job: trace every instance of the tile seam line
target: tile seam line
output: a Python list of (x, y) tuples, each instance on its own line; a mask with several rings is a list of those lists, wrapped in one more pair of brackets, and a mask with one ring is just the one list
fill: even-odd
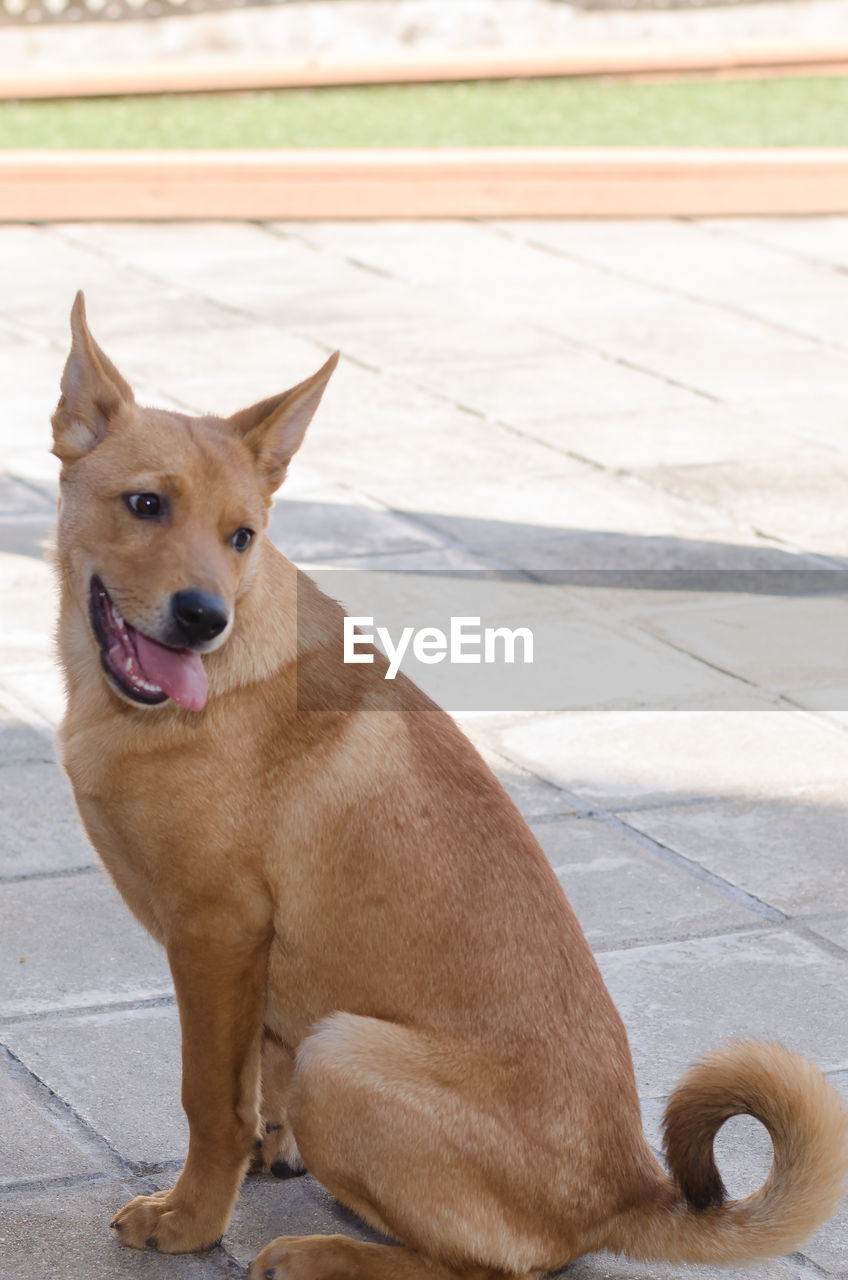
[(126, 1176), (132, 1174), (131, 1166), (125, 1158), (71, 1103), (52, 1087), (5, 1044), (0, 1043), (0, 1060), (5, 1059), (11, 1075), (34, 1102), (39, 1103), (39, 1110), (53, 1116), (66, 1127), (68, 1135), (82, 1141), (91, 1154), (96, 1153), (99, 1159), (110, 1164), (112, 1174), (118, 1173)]
[[(607, 363), (616, 364), (714, 403), (722, 403), (722, 397), (626, 359), (541, 326), (540, 333), (551, 334), (577, 350), (587, 351)], [(167, 283), (167, 277), (105, 251), (100, 251), (75, 239), (59, 230), (57, 224), (47, 224), (40, 228), (43, 232), (54, 234), (63, 241), (87, 252), (91, 256), (110, 262), (143, 278), (160, 284)], [(272, 323), (246, 308), (223, 302), (202, 291), (181, 283), (179, 287), (185, 295), (217, 308), (226, 314), (245, 317), (255, 322)], [(261, 221), (244, 220), (250, 225), (278, 239), (293, 239), (319, 255), (325, 251), (315, 247), (304, 237), (293, 237), (277, 231)], [(326, 354), (334, 349), (333, 345), (322, 342), (305, 330), (299, 328), (291, 330), (292, 334)], [(476, 414), (489, 421), (488, 415), (472, 408), (461, 405), (449, 396), (437, 397), (461, 410)], [(377, 367), (346, 353), (344, 358), (370, 371), (384, 373), (383, 366)], [(408, 384), (433, 396), (432, 389), (410, 379)], [(369, 275), (375, 274), (364, 265), (350, 259), (351, 265)], [(384, 277), (399, 283), (406, 283), (399, 277), (390, 274)], [(344, 261), (349, 261), (345, 255), (340, 255)]]
[[(307, 235), (294, 233), (279, 226), (279, 222), (285, 222), (284, 218), (280, 220), (267, 219), (255, 221), (255, 225), (264, 232), (274, 238), (285, 241), (292, 241), (305, 247), (314, 252), (323, 253), (327, 251), (324, 247), (313, 243)], [(370, 275), (383, 279), (387, 279), (400, 284), (406, 283), (403, 279), (391, 271), (346, 253), (339, 253), (338, 256), (349, 265)]]
[(804, 330), (767, 319), (740, 306), (707, 298), (667, 285), (663, 285), (615, 267), (611, 267), (596, 260), (530, 239), (519, 242), (539, 251), (572, 262), (606, 276), (645, 288), (666, 296), (679, 298), (706, 309), (734, 315), (769, 331), (801, 339), (816, 347), (821, 347), (840, 353), (847, 349), (844, 345), (825, 340)]
[(606, 816), (619, 820), (618, 812), (637, 812), (661, 810), (670, 807), (695, 806), (726, 802), (728, 798), (724, 793), (718, 792), (709, 795), (639, 804), (623, 804), (613, 809), (593, 801), (546, 777), (522, 761), (512, 757), (502, 747), (486, 743), (488, 751), (506, 764), (520, 769), (545, 786), (553, 788), (569, 806), (573, 813), (560, 816), (599, 820)]
[[(721, 396), (600, 348), (540, 325), (539, 332), (548, 335), (553, 335), (574, 349), (586, 352), (605, 362), (614, 364), (712, 403), (722, 404), (726, 402)], [(486, 219), (465, 218), (446, 220), (474, 226), (498, 238), (536, 250), (541, 250), (588, 267), (603, 271), (615, 277), (618, 273), (575, 255), (568, 254), (507, 233)], [(533, 440), (549, 447), (552, 451), (603, 471), (611, 470), (605, 464), (572, 451), (561, 450), (550, 442), (481, 411), (478, 415), (496, 427), (504, 428), (520, 438)], [(372, 267), (339, 251), (336, 256), (356, 267), (409, 286), (410, 279)], [(267, 227), (270, 233), (284, 239), (293, 239), (312, 248), (316, 248), (308, 238)], [(703, 301), (696, 296), (657, 286), (658, 290), (698, 303)], [(805, 337), (819, 345), (830, 345), (799, 330), (787, 329), (789, 335)], [(479, 411), (460, 404), (451, 397), (437, 397), (459, 409), (475, 413)], [(768, 324), (754, 314), (740, 309), (736, 313), (748, 319)], [(632, 283), (646, 284), (641, 278), (620, 273), (620, 277)], [(437, 393), (413, 380), (410, 385), (433, 396)], [(721, 305), (704, 301), (705, 305), (723, 309)], [(669, 221), (687, 222), (686, 218), (670, 218)], [(841, 347), (833, 345), (833, 350), (842, 351)], [(735, 308), (724, 308), (734, 312)]]
[(839, 1280), (838, 1275), (830, 1270), (824, 1268), (808, 1255), (799, 1251), (784, 1256), (788, 1259), (808, 1269), (811, 1274), (811, 1277), (802, 1277), (801, 1280), (811, 1280), (812, 1277), (820, 1277), (824, 1280)]
[[(539, 333), (554, 337), (577, 349), (589, 352), (604, 362), (618, 364), (642, 375), (678, 388), (698, 397), (714, 402), (721, 402), (721, 398), (709, 392), (643, 366), (628, 362), (623, 358), (550, 329), (544, 325), (539, 325)], [(409, 278), (364, 262), (342, 251), (329, 252), (350, 265), (407, 287), (415, 287)], [(530, 242), (503, 234), (486, 219), (464, 218), (449, 218), (442, 221), (471, 226), (491, 234), (496, 238), (505, 239), (531, 249), (539, 247)], [(326, 248), (314, 245), (307, 236), (279, 230), (266, 224), (265, 229), (278, 238), (294, 240), (318, 252), (327, 252)], [(463, 411), (472, 413), (495, 425), (510, 428), (508, 424), (492, 417), (486, 413), (458, 403), (449, 396), (439, 397)], [(604, 465), (565, 451), (565, 456), (571, 456), (606, 470)], [(432, 395), (438, 394), (422, 384), (412, 381), (411, 385)], [(540, 441), (556, 451), (561, 452), (547, 441)], [(574, 259), (588, 266), (593, 265)], [(569, 256), (562, 253), (564, 260)]]
[(0, 1197), (20, 1195), (93, 1185), (108, 1185), (115, 1182), (136, 1181), (140, 1180), (150, 1183), (152, 1179), (164, 1173), (177, 1172), (182, 1168), (184, 1162), (179, 1160), (151, 1162), (148, 1169), (146, 1164), (143, 1172), (135, 1172), (131, 1164), (127, 1170), (102, 1171), (90, 1174), (46, 1176), (40, 1178), (24, 1179), (0, 1185)]
[[(669, 385), (712, 403), (724, 403), (722, 397), (586, 343), (540, 326), (539, 333), (550, 334), (573, 349), (588, 352), (604, 362), (617, 365), (664, 384)], [(167, 283), (167, 277), (105, 251), (100, 251), (59, 230), (59, 224), (45, 224), (38, 228), (41, 233), (54, 235), (62, 241), (86, 252), (91, 256), (111, 263), (144, 279), (159, 284)], [(246, 308), (226, 303), (190, 286), (180, 284), (180, 290), (188, 297), (216, 308), (225, 314), (243, 317), (254, 322), (276, 325)], [(452, 397), (440, 395), (414, 379), (404, 379), (410, 386), (450, 405), (460, 411), (478, 416), (497, 428), (511, 430), (510, 425), (492, 418), (484, 412), (461, 404)], [(317, 249), (304, 237), (288, 236), (260, 221), (244, 220), (250, 225), (278, 239), (293, 239), (320, 254), (324, 250)], [(324, 356), (336, 348), (317, 339), (308, 331), (299, 327), (291, 331), (293, 336), (318, 349)], [(343, 353), (345, 359), (367, 371), (379, 374), (385, 373), (384, 367), (376, 366), (349, 353)], [(192, 407), (185, 401), (160, 388), (159, 393), (167, 396), (186, 407)], [(567, 457), (573, 456), (566, 451), (560, 451), (548, 442), (550, 449)], [(351, 263), (369, 275), (373, 274), (363, 264)], [(50, 349), (65, 351), (63, 347), (51, 342)], [(398, 276), (388, 276), (392, 281), (402, 282)], [(597, 464), (605, 471), (610, 470), (603, 464)], [(585, 461), (575, 454), (574, 460)]]
[(714, 890), (750, 911), (761, 919), (772, 924), (786, 925), (791, 922), (790, 917), (784, 912), (745, 890), (658, 840), (646, 834), (611, 812), (604, 810), (599, 815), (599, 819), (666, 863), (686, 873), (693, 879)]
[(168, 991), (158, 995), (131, 1000), (121, 1000), (106, 1004), (78, 1005), (53, 1007), (16, 1013), (0, 1011), (0, 1047), (3, 1047), (3, 1037), (7, 1029), (29, 1024), (53, 1020), (57, 1022), (72, 1022), (77, 1019), (89, 1016), (141, 1012), (159, 1008), (172, 1008), (176, 1006), (176, 997)]
[(32, 518), (45, 517), (54, 514), (54, 495), (50, 490), (30, 477), (8, 469), (4, 467), (1, 472), (25, 488), (34, 496), (39, 497), (49, 505), (45, 511), (32, 511), (21, 513), (9, 513), (9, 518), (18, 518), (22, 515)]
[[(721, 403), (721, 397), (706, 390), (675, 379), (650, 367), (636, 364), (622, 356), (616, 356), (600, 347), (595, 347), (590, 343), (583, 343), (578, 339), (549, 328), (545, 325), (538, 325), (538, 332), (556, 339), (577, 351), (587, 352), (607, 364), (618, 365), (644, 376), (678, 389), (713, 403)], [(461, 410), (475, 413), (497, 426), (507, 426), (483, 412), (459, 404), (450, 396), (437, 397)], [(457, 223), (467, 223), (491, 232), (493, 228), (486, 220), (467, 219), (443, 219)], [(314, 244), (306, 237), (289, 236), (289, 234), (272, 229), (272, 234), (281, 238), (290, 238), (315, 249)], [(385, 272), (383, 277), (393, 280), (399, 284), (405, 284), (407, 288), (414, 287), (414, 283), (403, 276)], [(342, 252), (337, 252), (332, 255), (361, 269), (366, 269), (364, 265)], [(429, 394), (435, 394), (432, 389), (412, 379), (409, 384), (417, 390), (424, 390)], [(512, 241), (527, 247), (535, 247), (527, 241), (523, 241), (518, 237), (512, 237)], [(566, 259), (568, 255), (559, 255)], [(504, 236), (500, 238), (511, 239)], [(556, 449), (555, 445), (549, 447)]]
[(616, 365), (666, 385), (685, 392), (707, 402), (721, 405), (729, 403), (727, 398), (653, 368), (584, 341), (571, 335), (552, 330), (542, 323), (538, 329), (543, 334), (555, 336), (563, 343), (574, 350), (590, 353), (605, 363)]
[(573, 801), (575, 809), (580, 817), (589, 817), (616, 831), (630, 842), (657, 856), (660, 860), (681, 870), (691, 878), (712, 888), (724, 896), (745, 907), (760, 919), (772, 924), (785, 924), (790, 919), (785, 913), (735, 885), (691, 859), (636, 828), (609, 809), (586, 801), (576, 793), (560, 788), (563, 795)]
[[(580, 818), (591, 818), (616, 831), (630, 842), (657, 856), (660, 860), (678, 868), (691, 878), (712, 888), (724, 896), (745, 907), (765, 923), (785, 925), (792, 919), (783, 912), (735, 885), (691, 859), (636, 828), (610, 809), (588, 801), (577, 793), (550, 782), (572, 807)], [(527, 766), (517, 761), (500, 749), (495, 748), (492, 753), (526, 770)], [(549, 781), (534, 771), (528, 770), (538, 781)]]
[[(52, 236), (95, 259), (106, 262), (121, 270), (131, 272), (146, 282), (175, 287), (168, 275), (82, 241), (62, 229), (67, 224), (47, 223), (36, 227), (40, 232)], [(202, 302), (226, 315), (242, 317), (287, 332), (325, 353), (331, 353), (335, 347), (300, 329), (288, 329), (245, 307), (222, 300), (201, 289), (181, 281), (175, 286), (187, 298)], [(235, 219), (235, 224), (243, 223), (278, 239), (287, 238), (269, 231), (265, 223), (254, 219)], [(312, 246), (305, 239), (296, 241), (320, 257), (323, 251)], [(363, 265), (352, 263), (354, 267), (369, 276), (373, 276), (373, 272)], [(0, 310), (0, 314), (11, 320), (7, 313)], [(362, 362), (365, 368), (372, 368), (366, 362)], [(50, 342), (51, 349), (55, 349), (56, 344)]]
[(99, 1171), (91, 1174), (63, 1175), (37, 1177), (17, 1180), (0, 1184), (0, 1198), (17, 1194), (29, 1194), (41, 1192), (48, 1192), (102, 1184), (115, 1180), (120, 1174)]
[[(848, 266), (805, 250), (801, 250), (777, 243), (750, 233), (747, 228), (743, 230), (738, 225), (732, 228), (718, 224), (718, 220), (707, 225), (709, 220), (697, 218), (693, 216), (679, 215), (678, 221), (697, 225), (701, 231), (718, 239), (727, 239), (741, 243), (767, 249), (786, 257), (828, 268), (838, 276), (846, 274)], [(817, 215), (823, 220), (836, 219), (840, 215)], [(810, 221), (817, 216), (811, 214)]]
[[(102, 872), (102, 868), (95, 864), (19, 873), (0, 873), (0, 885), (25, 883), (56, 880), (73, 879), (90, 875), (96, 875)], [(46, 761), (48, 767), (56, 764), (52, 761)], [(2, 776), (2, 766), (0, 766), (0, 776)]]
[[(87, 244), (59, 229), (66, 224), (46, 223), (35, 227), (40, 233), (54, 236), (63, 243), (117, 269), (132, 273), (145, 282), (175, 287), (166, 274), (160, 274), (147, 267)], [(218, 299), (201, 290), (181, 282), (176, 287), (189, 300), (198, 301), (218, 310), (223, 314), (247, 319), (254, 323), (264, 324), (283, 333), (288, 332), (325, 355), (332, 353), (336, 348), (331, 344), (323, 342), (301, 329), (289, 329), (250, 310)], [(49, 339), (45, 345), (51, 350), (66, 352), (66, 344)], [(372, 366), (351, 356), (344, 356), (353, 363), (370, 370)], [(155, 387), (159, 394), (166, 395), (177, 403), (188, 404), (177, 399), (172, 393)], [(254, 220), (239, 220), (260, 230), (262, 225)], [(14, 319), (0, 308), (0, 315), (9, 320)]]
[(657, 936), (638, 936), (607, 944), (600, 942), (589, 942), (592, 953), (597, 957), (619, 955), (643, 949), (691, 944), (714, 939), (731, 939), (749, 936), (753, 934), (772, 934), (779, 926), (764, 919), (731, 925), (718, 925), (700, 930), (673, 932)]
[[(17, 756), (13, 755), (6, 759), (0, 760), (0, 778), (2, 778), (4, 770), (24, 766), (47, 766), (60, 767), (54, 756), (23, 753)], [(13, 716), (11, 720), (13, 725), (22, 725), (27, 728), (27, 723)], [(3, 685), (0, 681), (0, 690)]]
[[(665, 647), (717, 673), (725, 676), (766, 697), (782, 697), (778, 691), (772, 691), (739, 673), (722, 666), (665, 637), (659, 636), (640, 623), (637, 618), (632, 623), (633, 630), (646, 636)], [(618, 631), (615, 621), (611, 619), (606, 628), (614, 634)], [(711, 710), (708, 706), (705, 710)]]
[(848, 947), (843, 946), (822, 934), (805, 918), (791, 918), (789, 922), (790, 931), (807, 941), (812, 943), (837, 959), (848, 960)]

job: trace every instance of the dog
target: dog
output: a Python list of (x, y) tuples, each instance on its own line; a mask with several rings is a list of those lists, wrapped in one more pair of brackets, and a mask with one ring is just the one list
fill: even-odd
[[(87, 833), (129, 908), (167, 951), (181, 1021), (184, 1105), (190, 1132), (187, 1160), (173, 1189), (133, 1199), (110, 1224), (123, 1245), (172, 1252), (203, 1250), (221, 1240), (250, 1164), (283, 1172), (307, 1169), (340, 1201), (398, 1246), (319, 1236), (278, 1238), (252, 1261), (249, 1276), (299, 1280), (490, 1280), (549, 1272), (590, 1251), (609, 1250), (639, 1259), (739, 1264), (792, 1250), (836, 1209), (848, 1167), (848, 1121), (841, 1100), (814, 1066), (775, 1044), (744, 1042), (718, 1049), (690, 1070), (669, 1100), (664, 1123), (667, 1174), (643, 1135), (628, 1038), (581, 929), (544, 854), (513, 804), (453, 721), (402, 675), (387, 685), (385, 659), (345, 666), (341, 643), (343, 612), (271, 544), (265, 532), (271, 502), (315, 412), (339, 355), (302, 384), (228, 417), (196, 417), (137, 405), (131, 387), (91, 337), (80, 293), (71, 314), (72, 342), (52, 423), (61, 472), (56, 561), (60, 586), (59, 648), (68, 696), (59, 747)], [(713, 1137), (726, 1119), (742, 1112), (758, 1118), (774, 1140), (774, 1166), (760, 1192), (729, 1202), (713, 1158)]]

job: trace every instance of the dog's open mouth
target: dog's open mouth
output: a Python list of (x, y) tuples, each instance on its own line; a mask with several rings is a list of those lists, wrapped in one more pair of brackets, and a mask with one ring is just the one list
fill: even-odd
[(172, 648), (156, 641), (134, 628), (124, 620), (99, 578), (95, 576), (91, 580), (90, 599), (90, 613), (92, 626), (100, 647), (101, 664), (111, 681), (125, 697), (144, 705), (156, 705), (170, 698), (191, 710), (198, 711), (204, 707), (207, 696), (207, 677), (200, 654), (193, 650)]

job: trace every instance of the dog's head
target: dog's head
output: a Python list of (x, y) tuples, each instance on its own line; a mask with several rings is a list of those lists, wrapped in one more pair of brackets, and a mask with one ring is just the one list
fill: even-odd
[(339, 357), (334, 354), (315, 375), (288, 391), (227, 418), (191, 416), (138, 406), (129, 385), (93, 339), (87, 327), (83, 296), (78, 293), (71, 315), (72, 347), (61, 380), (61, 398), (52, 419), (55, 453), (62, 463), (57, 554), (64, 585), (84, 608), (86, 640), (99, 651), (101, 667), (117, 695), (135, 705), (151, 707), (173, 700), (192, 710), (203, 709), (208, 683), (201, 656), (224, 645), (233, 627), (236, 604), (254, 577), (271, 499), (302, 439)]

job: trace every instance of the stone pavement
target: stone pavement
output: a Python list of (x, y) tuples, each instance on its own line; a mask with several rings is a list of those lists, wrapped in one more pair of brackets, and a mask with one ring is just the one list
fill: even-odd
[[(527, 617), (564, 617), (576, 674), (571, 701), (530, 712), (496, 705), (460, 717), (532, 823), (578, 912), (629, 1029), (648, 1131), (655, 1142), (663, 1098), (692, 1057), (728, 1036), (771, 1036), (812, 1055), (848, 1098), (848, 605), (839, 590), (797, 591), (798, 571), (839, 570), (848, 558), (848, 219), (773, 222), (4, 226), (0, 231), (0, 797), (0, 1275), (4, 1280), (231, 1277), (275, 1233), (362, 1228), (310, 1180), (250, 1179), (222, 1246), (197, 1258), (129, 1253), (109, 1238), (109, 1217), (131, 1194), (171, 1183), (185, 1148), (175, 1007), (164, 957), (129, 916), (81, 835), (51, 741), (63, 702), (50, 641), (54, 604), (45, 553), (57, 482), (47, 439), (75, 289), (85, 287), (92, 329), (145, 400), (228, 412), (303, 378), (336, 346), (344, 357), (273, 518), (276, 541), (303, 565), (446, 571), (512, 568)], [(754, 1278), (848, 1277), (848, 1206), (796, 1256), (739, 1273)], [(722, 1164), (734, 1193), (758, 1184), (767, 1158), (759, 1133), (738, 1120), (721, 1135)], [(574, 1280), (672, 1280), (687, 1269), (592, 1256), (568, 1269)], [(726, 1273), (695, 1267), (700, 1280)]]

